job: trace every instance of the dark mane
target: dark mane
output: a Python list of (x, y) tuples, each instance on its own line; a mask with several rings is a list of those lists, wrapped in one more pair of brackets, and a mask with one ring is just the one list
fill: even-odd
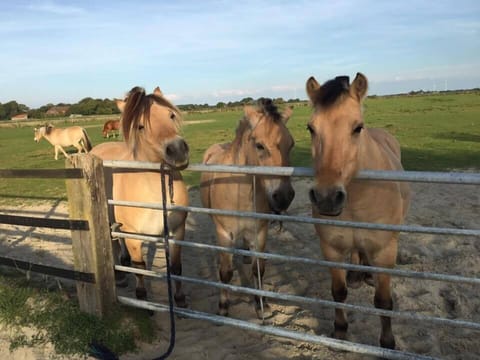
[[(257, 102), (257, 110), (265, 115), (265, 116), (270, 118), (276, 123), (281, 121), (282, 117), (277, 107), (270, 98), (259, 98)], [(244, 116), (239, 122), (236, 130), (235, 143), (240, 142), (243, 135), (247, 130), (251, 130), (250, 121)]]
[(122, 116), (122, 129), (125, 141), (132, 146), (133, 150), (135, 147), (140, 119), (143, 116), (145, 120), (145, 126), (150, 126), (150, 109), (153, 102), (166, 107), (173, 111), (176, 114), (177, 124), (180, 128), (181, 120), (181, 114), (178, 108), (166, 99), (160, 96), (153, 94), (146, 95), (145, 90), (141, 87), (133, 87), (127, 95), (125, 106)]
[(281, 115), (278, 110), (277, 106), (273, 103), (272, 99), (268, 98), (259, 98), (258, 101), (259, 110), (264, 113), (264, 115), (272, 118), (274, 122), (281, 121)]
[(312, 99), (314, 105), (317, 105), (323, 107), (328, 107), (336, 103), (340, 99), (349, 94), (349, 76), (337, 76), (336, 78), (329, 80), (322, 85), (315, 95), (315, 99)]

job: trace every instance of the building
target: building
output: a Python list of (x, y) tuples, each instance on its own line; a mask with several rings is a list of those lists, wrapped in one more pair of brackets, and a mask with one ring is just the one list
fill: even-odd
[(47, 110), (46, 115), (47, 116), (64, 116), (67, 112), (69, 110), (69, 106), (53, 106)]
[(28, 114), (26, 113), (20, 113), (22, 114), (18, 114), (11, 117), (12, 122), (14, 120), (26, 120), (28, 118)]

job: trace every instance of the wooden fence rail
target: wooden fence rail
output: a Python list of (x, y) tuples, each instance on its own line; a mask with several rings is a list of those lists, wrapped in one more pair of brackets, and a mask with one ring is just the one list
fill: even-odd
[(100, 316), (107, 314), (116, 300), (113, 254), (109, 224), (102, 160), (86, 153), (72, 156), (66, 160), (66, 169), (0, 169), (0, 178), (65, 178), (66, 180), (70, 219), (48, 219), (0, 214), (0, 223), (17, 225), (67, 229), (71, 229), (74, 260), (74, 271), (70, 270), (26, 262), (22, 260), (0, 257), (0, 264), (76, 280), (76, 285), (80, 308), (86, 312)]

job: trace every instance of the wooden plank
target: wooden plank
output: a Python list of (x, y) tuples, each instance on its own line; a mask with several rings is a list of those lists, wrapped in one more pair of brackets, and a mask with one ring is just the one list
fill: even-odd
[(66, 168), (82, 169), (84, 179), (67, 179), (67, 191), (69, 206), (69, 215), (71, 219), (86, 219), (89, 223), (89, 231), (83, 230), (72, 230), (72, 244), (74, 256), (74, 266), (76, 271), (95, 274), (96, 285), (81, 282), (77, 282), (77, 290), (80, 306), (83, 311), (101, 316), (105, 315), (112, 308), (111, 306), (116, 300), (113, 257), (104, 180), (103, 166), (101, 159), (89, 154), (78, 154), (66, 160)]
[(0, 223), (5, 224), (23, 226), (41, 227), (45, 228), (79, 230), (89, 230), (88, 222), (84, 220), (55, 219), (51, 219), (35, 217), (18, 216), (14, 215), (0, 214)]
[(69, 179), (82, 178), (83, 176), (81, 169), (0, 169), (0, 178), (65, 178)]
[(48, 275), (79, 281), (91, 283), (95, 283), (95, 279), (94, 274), (90, 273), (79, 272), (74, 270), (43, 265), (6, 257), (0, 257), (0, 265), (3, 265), (20, 269), (27, 271), (31, 271)]

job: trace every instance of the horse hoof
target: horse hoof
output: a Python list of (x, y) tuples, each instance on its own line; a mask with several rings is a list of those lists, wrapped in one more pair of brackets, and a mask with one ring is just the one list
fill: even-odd
[(367, 285), (374, 287), (375, 285), (375, 283), (372, 273), (365, 273), (365, 275), (364, 280)]
[(140, 300), (146, 300), (147, 298), (147, 292), (145, 288), (136, 288), (136, 298)]
[(185, 295), (183, 294), (179, 295), (174, 295), (175, 303), (177, 307), (183, 308), (187, 308), (187, 304)]
[(386, 339), (380, 338), (380, 344), (382, 348), (392, 349), (396, 349), (395, 348), (396, 345), (394, 336), (387, 337), (384, 338)]
[(219, 308), (217, 314), (221, 316), (228, 316), (228, 311), (229, 305), (228, 301), (224, 303), (220, 302), (219, 304)]
[(334, 328), (333, 337), (340, 340), (347, 340), (348, 323), (341, 324), (334, 322)]

